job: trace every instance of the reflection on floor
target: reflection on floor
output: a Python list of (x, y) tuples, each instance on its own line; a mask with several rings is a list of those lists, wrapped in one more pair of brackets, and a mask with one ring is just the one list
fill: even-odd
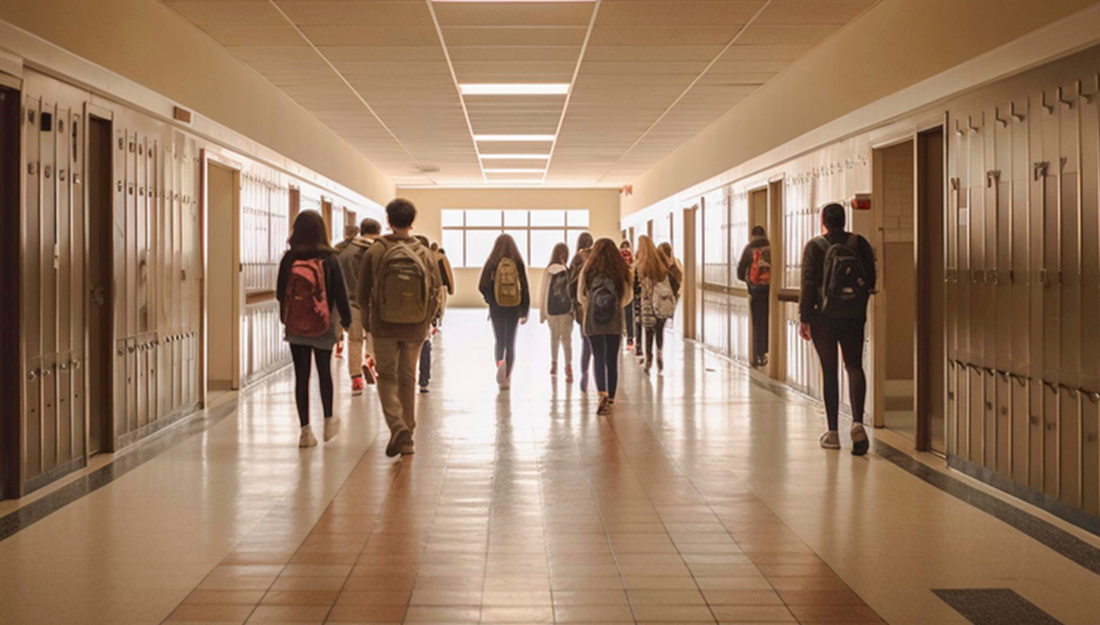
[(885, 427), (908, 438), (910, 441), (915, 440), (916, 432), (916, 420), (914, 392), (914, 382), (910, 380), (887, 380), (885, 386), (885, 412), (884, 417)]
[(548, 332), (533, 323), (522, 329), (513, 391), (501, 395), (493, 384), (491, 331), (481, 311), (452, 311), (436, 344), (432, 393), (422, 396), (416, 456), (402, 461), (386, 459), (374, 391), (353, 399), (342, 384), (336, 401), (346, 424), (338, 439), (312, 450), (298, 450), (290, 377), (281, 373), (242, 398), (237, 413), (0, 543), (0, 621), (21, 624), (296, 623), (839, 623), (962, 624), (968, 621), (932, 590), (952, 598), (951, 589), (1006, 589), (1065, 624), (1095, 624), (1100, 610), (1100, 578), (1019, 532), (874, 455), (859, 458), (818, 448), (822, 414), (810, 401), (783, 398), (751, 383), (746, 372), (694, 346), (669, 339), (666, 374), (647, 377), (624, 356), (622, 388), (614, 416), (597, 418), (595, 398), (548, 377)]

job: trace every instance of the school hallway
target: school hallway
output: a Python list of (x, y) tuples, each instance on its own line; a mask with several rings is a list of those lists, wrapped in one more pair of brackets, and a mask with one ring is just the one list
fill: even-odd
[[(452, 310), (437, 339), (431, 394), (421, 395), (416, 456), (394, 461), (384, 456), (386, 436), (374, 388), (353, 399), (344, 375), (337, 376), (337, 411), (344, 428), (334, 440), (312, 449), (298, 449), (291, 373), (285, 369), (200, 419), (34, 497), (0, 503), (0, 613), (5, 624), (324, 623), (890, 623), (895, 625), (969, 622), (934, 591), (955, 591), (955, 605), (1010, 617), (1002, 622), (1097, 624), (1100, 590), (1098, 540), (1036, 511), (1024, 512), (1026, 533), (984, 510), (1004, 496), (952, 474), (938, 487), (896, 465), (879, 442), (862, 458), (818, 448), (824, 418), (818, 406), (795, 394), (778, 394), (751, 380), (746, 370), (669, 332), (665, 374), (648, 377), (624, 354), (619, 401), (611, 418), (596, 417), (596, 397), (548, 377), (549, 330), (533, 321), (521, 329), (513, 389), (501, 394), (494, 386), (491, 331), (483, 311)], [(1024, 620), (1020, 599), (1058, 620)]]

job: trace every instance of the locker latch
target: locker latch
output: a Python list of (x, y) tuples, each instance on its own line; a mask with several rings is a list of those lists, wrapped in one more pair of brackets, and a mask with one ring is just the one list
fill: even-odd
[(1037, 181), (1041, 178), (1045, 178), (1048, 174), (1049, 162), (1045, 161), (1040, 162), (1033, 163), (1033, 168), (1034, 180)]
[(989, 170), (986, 175), (987, 188), (991, 188), (994, 186), (995, 182), (999, 182), (1001, 175), (1001, 170)]
[(996, 286), (1000, 284), (999, 271), (996, 269), (992, 269), (987, 272), (987, 283)]

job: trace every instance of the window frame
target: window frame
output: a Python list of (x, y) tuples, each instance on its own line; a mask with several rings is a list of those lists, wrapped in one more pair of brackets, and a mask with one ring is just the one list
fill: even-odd
[[(454, 267), (469, 268), (482, 268), (485, 259), (475, 259), (472, 265), (470, 261), (468, 240), (466, 234), (472, 231), (482, 232), (511, 233), (522, 230), (526, 237), (525, 246), (527, 253), (526, 263), (529, 268), (545, 268), (544, 261), (532, 262), (532, 232), (557, 232), (563, 235), (563, 242), (568, 246), (570, 234), (577, 234), (589, 230), (591, 221), (591, 209), (524, 209), (492, 208), (474, 209), (443, 209), (443, 212), (456, 211), (461, 214), (461, 225), (441, 226), (441, 239), (444, 232), (462, 232), (462, 257)], [(499, 224), (494, 226), (475, 226), (467, 225), (467, 214), (472, 211), (494, 211), (500, 214)], [(541, 213), (554, 212), (561, 213), (564, 226), (532, 226), (532, 214), (537, 212)], [(507, 212), (518, 210), (524, 210), (526, 225), (507, 225)], [(581, 211), (586, 213), (588, 225), (580, 226), (571, 226), (569, 220), (570, 212)]]

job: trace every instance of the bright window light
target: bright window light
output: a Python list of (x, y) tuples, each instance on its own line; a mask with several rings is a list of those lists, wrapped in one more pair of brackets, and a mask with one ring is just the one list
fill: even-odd
[(556, 136), (552, 134), (484, 134), (474, 136), (475, 142), (553, 142)]
[(463, 95), (470, 96), (499, 95), (565, 95), (569, 88), (569, 83), (467, 83), (459, 85)]
[(545, 168), (487, 168), (483, 171), (488, 174), (540, 174), (546, 171)]
[(482, 160), (548, 160), (551, 156), (548, 154), (481, 154), (480, 156)]

